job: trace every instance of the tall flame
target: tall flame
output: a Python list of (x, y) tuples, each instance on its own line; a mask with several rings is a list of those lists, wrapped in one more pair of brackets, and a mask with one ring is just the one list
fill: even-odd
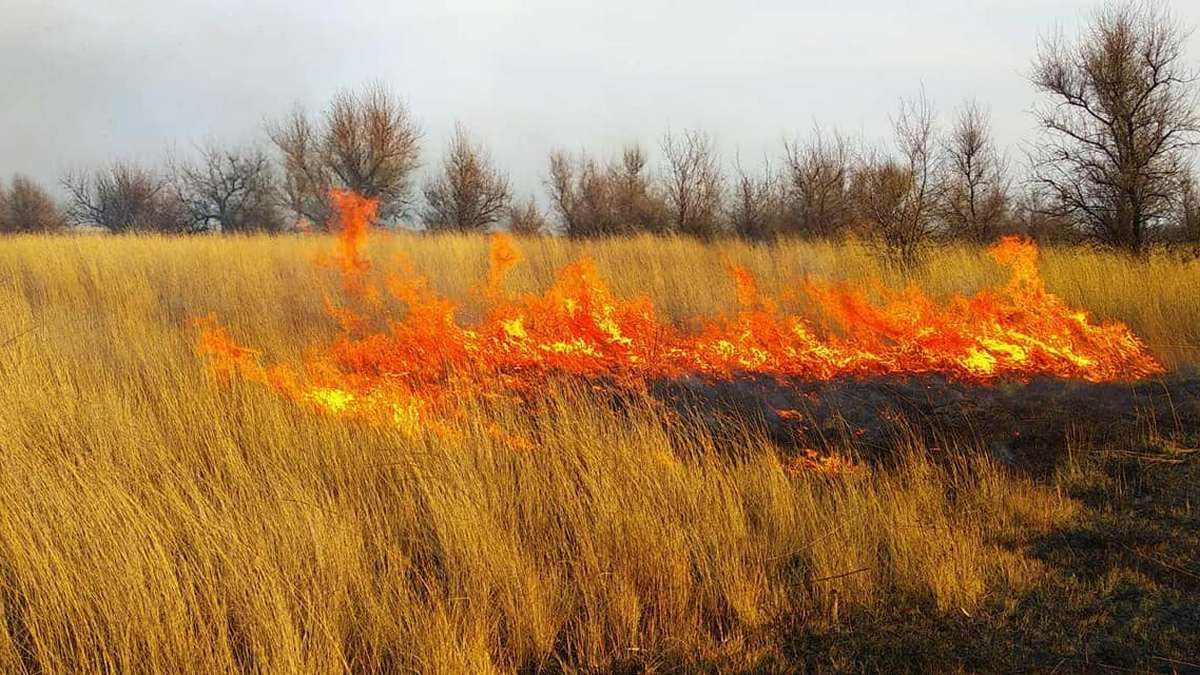
[(199, 347), (218, 375), (256, 381), (329, 413), (384, 417), (405, 430), (438, 429), (464, 393), (529, 395), (554, 376), (579, 378), (636, 388), (656, 380), (692, 375), (725, 380), (747, 375), (824, 380), (841, 377), (936, 375), (978, 382), (1048, 376), (1099, 382), (1137, 379), (1163, 371), (1142, 342), (1122, 322), (1096, 322), (1047, 291), (1036, 266), (1038, 250), (1030, 240), (1005, 236), (988, 253), (1010, 273), (1006, 284), (938, 303), (915, 286), (896, 292), (876, 284), (873, 295), (849, 284), (807, 280), (799, 288), (830, 322), (823, 326), (781, 310), (778, 300), (763, 293), (748, 269), (731, 268), (739, 305), (736, 312), (688, 330), (659, 319), (648, 297), (618, 298), (608, 288), (586, 256), (560, 269), (552, 286), (543, 293), (515, 296), (504, 293), (504, 278), (522, 259), (512, 239), (501, 234), (492, 237), (488, 275), (480, 294), (487, 306), (480, 320), (464, 324), (454, 301), (438, 295), (407, 263), (387, 275), (382, 289), (369, 278), (370, 262), (361, 251), (376, 204), (349, 192), (334, 192), (339, 237), (336, 255), (318, 261), (339, 271), (347, 304), (326, 303), (343, 328), (337, 340), (316, 352), (299, 372), (285, 365), (263, 366), (259, 353), (237, 345), (213, 319), (202, 320)]

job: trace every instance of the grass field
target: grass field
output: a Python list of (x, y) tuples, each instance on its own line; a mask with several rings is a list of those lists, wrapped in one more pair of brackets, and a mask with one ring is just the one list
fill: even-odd
[[(469, 424), (458, 437), (410, 437), (390, 428), (321, 416), (250, 384), (214, 382), (196, 351), (189, 319), (214, 313), (236, 338), (286, 362), (336, 334), (309, 258), (332, 240), (298, 236), (277, 238), (15, 237), (0, 243), (0, 672), (244, 673), (793, 670), (1179, 670), (1200, 669), (1200, 470), (1190, 448), (1200, 427), (1185, 418), (1173, 429), (1146, 428), (1117, 444), (1097, 445), (1084, 439), (1045, 449), (1051, 469), (1034, 473), (996, 460), (968, 434), (946, 430), (939, 448), (927, 447), (922, 435), (898, 436), (889, 455), (836, 476), (790, 471), (788, 455), (752, 420), (735, 420), (720, 434), (652, 399), (618, 408), (587, 387), (561, 383), (531, 420), (491, 409), (500, 425), (542, 427), (540, 446), (520, 450)], [(768, 289), (781, 289), (803, 273), (852, 280), (917, 281), (936, 296), (978, 289), (1004, 277), (979, 249), (941, 249), (907, 279), (853, 244), (783, 243), (770, 247), (646, 238), (580, 243), (550, 238), (521, 241), (528, 262), (510, 278), (514, 290), (543, 289), (557, 267), (588, 249), (617, 293), (647, 292), (667, 318), (717, 315), (735, 303), (724, 263), (745, 263)], [(1200, 356), (1200, 265), (1160, 256), (1141, 261), (1076, 249), (1045, 250), (1041, 267), (1051, 290), (1098, 317), (1125, 320), (1170, 368), (1189, 368)], [(438, 289), (473, 306), (468, 289), (486, 273), (487, 241), (480, 237), (392, 235), (373, 238), (368, 251), (380, 263), (404, 249)]]

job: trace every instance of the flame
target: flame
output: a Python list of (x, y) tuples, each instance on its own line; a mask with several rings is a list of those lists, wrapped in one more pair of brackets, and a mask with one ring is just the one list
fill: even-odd
[(375, 217), (377, 212), (377, 201), (363, 197), (353, 192), (341, 190), (333, 190), (330, 196), (335, 213), (333, 230), (338, 233), (338, 244), (336, 253), (331, 261), (341, 272), (344, 290), (348, 293), (360, 295), (367, 291), (365, 276), (370, 268), (370, 261), (360, 252), (365, 241), (370, 223)]
[(239, 377), (269, 386), (291, 398), (328, 414), (375, 417), (411, 433), (448, 432), (463, 400), (531, 396), (552, 378), (576, 378), (615, 387), (640, 388), (655, 380), (691, 375), (717, 379), (757, 376), (822, 380), (843, 377), (937, 375), (976, 382), (1048, 376), (1098, 382), (1132, 380), (1163, 372), (1140, 339), (1120, 322), (1096, 322), (1047, 291), (1037, 268), (1038, 248), (1027, 239), (1006, 236), (989, 250), (990, 256), (1010, 274), (1005, 284), (938, 303), (914, 285), (898, 292), (875, 284), (870, 294), (859, 286), (808, 279), (797, 287), (828, 321), (819, 324), (781, 310), (779, 300), (763, 293), (748, 269), (733, 267), (730, 272), (737, 291), (738, 311), (687, 330), (660, 319), (648, 297), (617, 298), (599, 276), (594, 261), (586, 256), (562, 268), (545, 293), (514, 296), (504, 292), (505, 277), (521, 262), (521, 254), (509, 236), (492, 236), (488, 275), (480, 291), (486, 307), (479, 321), (463, 323), (456, 302), (440, 296), (402, 259), (380, 287), (370, 276), (371, 262), (362, 252), (376, 203), (348, 192), (333, 192), (339, 245), (333, 255), (317, 261), (340, 272), (344, 304), (325, 299), (342, 332), (334, 342), (316, 350), (300, 371), (286, 365), (263, 366), (259, 352), (237, 345), (212, 317), (199, 321), (199, 348), (219, 378)]
[(799, 474), (820, 474), (842, 476), (865, 474), (864, 466), (847, 458), (836, 455), (820, 455), (817, 451), (810, 448), (806, 448), (783, 461), (782, 467), (786, 473), (794, 475)]

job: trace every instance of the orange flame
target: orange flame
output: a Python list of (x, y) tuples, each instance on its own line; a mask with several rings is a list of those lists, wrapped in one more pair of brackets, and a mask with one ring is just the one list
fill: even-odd
[[(339, 241), (333, 260), (321, 261), (340, 270), (343, 291), (365, 308), (361, 312), (327, 302), (343, 329), (337, 340), (314, 354), (299, 376), (286, 366), (263, 367), (257, 352), (236, 345), (214, 320), (200, 321), (200, 349), (220, 377), (242, 376), (331, 414), (381, 417), (410, 432), (446, 430), (458, 402), (468, 393), (482, 397), (530, 395), (555, 375), (601, 381), (620, 387), (642, 387), (655, 380), (693, 375), (725, 380), (747, 375), (824, 380), (840, 377), (935, 375), (978, 382), (1048, 376), (1096, 382), (1134, 380), (1163, 371), (1142, 342), (1122, 322), (1094, 322), (1047, 291), (1036, 267), (1038, 250), (1031, 240), (1003, 237), (988, 253), (1011, 275), (1004, 285), (937, 303), (914, 285), (900, 292), (877, 288), (878, 300), (848, 284), (808, 280), (799, 288), (831, 322), (825, 327), (780, 310), (778, 301), (762, 293), (748, 269), (732, 268), (740, 309), (731, 315), (687, 331), (658, 318), (648, 297), (615, 298), (587, 256), (561, 268), (551, 288), (539, 295), (510, 296), (503, 291), (505, 277), (522, 259), (509, 236), (492, 237), (489, 272), (481, 294), (488, 306), (481, 319), (468, 325), (459, 320), (457, 303), (438, 295), (406, 264), (388, 276), (382, 291), (369, 279), (370, 262), (361, 251), (376, 204), (352, 193), (334, 192)], [(406, 309), (400, 313), (381, 300), (385, 292)]]

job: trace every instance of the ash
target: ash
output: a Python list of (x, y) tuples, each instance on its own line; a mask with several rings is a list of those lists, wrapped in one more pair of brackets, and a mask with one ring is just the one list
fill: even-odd
[(715, 426), (730, 418), (753, 419), (764, 425), (771, 438), (781, 445), (830, 449), (852, 447), (868, 456), (888, 453), (904, 440), (915, 436), (930, 446), (968, 443), (988, 449), (1005, 462), (1035, 464), (1073, 444), (1099, 444), (1157, 436), (1195, 445), (1200, 436), (1200, 371), (1178, 371), (1154, 378), (1130, 383), (1095, 383), (1050, 378), (990, 383), (956, 381), (939, 376), (882, 377), (815, 382), (749, 377), (728, 382), (693, 378), (656, 382), (653, 387), (654, 396)]

